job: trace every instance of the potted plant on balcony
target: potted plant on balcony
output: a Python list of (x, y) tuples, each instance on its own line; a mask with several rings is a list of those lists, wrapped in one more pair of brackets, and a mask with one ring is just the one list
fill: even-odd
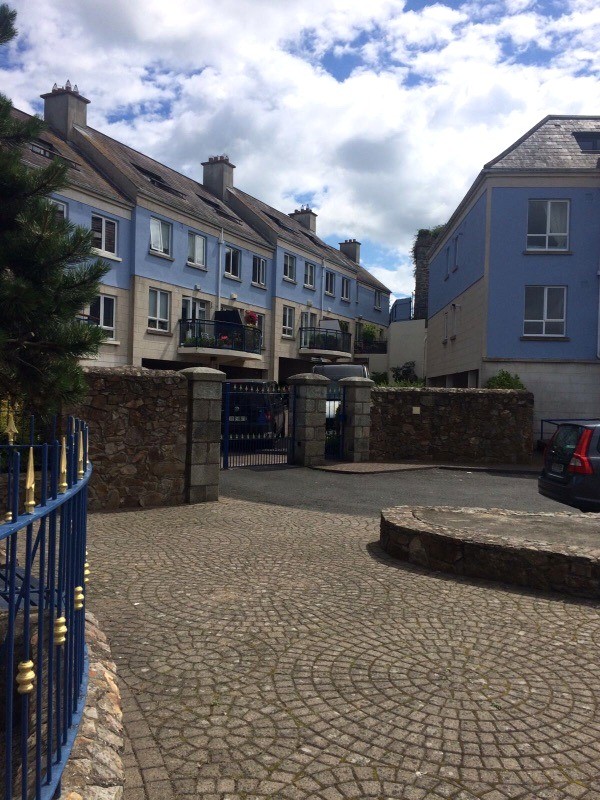
[(258, 325), (258, 314), (255, 312), (250, 310), (246, 310), (244, 316), (244, 321), (245, 325), (252, 326), (254, 327)]

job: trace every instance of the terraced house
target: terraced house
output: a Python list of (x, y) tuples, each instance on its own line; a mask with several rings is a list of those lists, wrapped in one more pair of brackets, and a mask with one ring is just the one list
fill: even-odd
[(428, 383), (435, 386), (481, 386), (502, 368), (518, 375), (534, 394), (536, 429), (543, 418), (599, 417), (600, 405), (600, 117), (548, 116), (492, 161), (487, 163), (439, 236), (430, 255), (427, 360)]
[(25, 152), (25, 160), (37, 167), (58, 156), (69, 165), (69, 188), (53, 197), (58, 213), (93, 231), (97, 250), (111, 267), (98, 297), (86, 312), (87, 318), (103, 327), (109, 335), (95, 363), (101, 365), (139, 365), (154, 368), (181, 368), (198, 364), (222, 369), (229, 377), (283, 379), (292, 374), (310, 370), (315, 359), (350, 360), (357, 354), (368, 362), (360, 331), (367, 322), (376, 326), (380, 340), (384, 341), (389, 319), (389, 290), (360, 265), (360, 245), (355, 239), (342, 242), (338, 251), (316, 236), (316, 214), (306, 206), (287, 215), (233, 186), (234, 166), (226, 156), (210, 157), (203, 165), (203, 184), (187, 177), (86, 125), (88, 100), (68, 84), (43, 95), (47, 131)]

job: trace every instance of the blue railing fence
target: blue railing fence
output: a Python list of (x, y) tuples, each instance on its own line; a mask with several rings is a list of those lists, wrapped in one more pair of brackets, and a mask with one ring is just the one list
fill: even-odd
[[(37, 427), (35, 418), (29, 418), (25, 435), (15, 423), (3, 437), (9, 443), (0, 445), (0, 776), (0, 796), (6, 800), (50, 800), (55, 794), (81, 718), (87, 685), (87, 663), (84, 631), (85, 589), (89, 576), (86, 547), (87, 511), (87, 486), (93, 467), (87, 462), (89, 430), (83, 421), (69, 417), (62, 431), (56, 419)], [(40, 430), (54, 432), (54, 438), (41, 442)]]

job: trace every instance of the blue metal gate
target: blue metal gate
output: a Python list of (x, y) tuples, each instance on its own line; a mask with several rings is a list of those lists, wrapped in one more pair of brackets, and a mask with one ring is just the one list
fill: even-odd
[(332, 385), (327, 388), (326, 411), (326, 425), (325, 458), (333, 460), (342, 460), (344, 451), (345, 396), (345, 389), (337, 385)]
[(223, 385), (221, 451), (221, 465), (223, 469), (245, 466), (285, 465), (291, 462), (291, 451), (293, 439), (293, 422), (290, 417), (290, 397), (288, 388), (279, 387), (274, 381), (254, 380), (246, 381), (226, 381)]

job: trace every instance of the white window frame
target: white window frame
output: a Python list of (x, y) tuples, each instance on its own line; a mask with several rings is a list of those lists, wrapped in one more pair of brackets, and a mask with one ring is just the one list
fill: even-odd
[(350, 279), (342, 275), (341, 282), (341, 300), (349, 302), (350, 300)]
[[(109, 334), (108, 339), (113, 341), (115, 338), (116, 322), (116, 297), (114, 296), (100, 294), (94, 299), (99, 301), (99, 312), (96, 325)], [(110, 306), (112, 303), (112, 326), (106, 323), (107, 306)], [(90, 305), (90, 317), (92, 317), (92, 308), (94, 301)]]
[[(209, 305), (208, 301), (202, 300), (189, 296), (182, 296), (182, 320), (193, 321), (205, 321), (208, 317)], [(192, 315), (184, 316), (184, 309), (187, 304), (189, 311), (187, 313)], [(201, 314), (197, 313), (201, 310)]]
[(452, 271), (454, 272), (458, 270), (459, 264), (458, 260), (459, 258), (459, 242), (461, 234), (457, 234), (454, 238), (454, 261)]
[[(206, 269), (206, 237), (192, 231), (188, 231), (188, 247), (187, 264), (196, 268), (201, 268)], [(193, 250), (193, 257), (190, 257), (190, 250)], [(199, 254), (199, 250), (202, 252)]]
[(289, 253), (284, 253), (283, 264), (283, 275), (284, 279), (289, 281), (296, 282), (296, 257)]
[(68, 207), (66, 203), (62, 201), (55, 200), (50, 197), (49, 201), (52, 205), (56, 207), (57, 211), (62, 212), (62, 219), (68, 219)]
[[(150, 217), (150, 250), (152, 253), (169, 256), (172, 256), (172, 224), (160, 218)], [(165, 244), (165, 237), (167, 241)]]
[[(92, 229), (94, 235), (100, 234), (100, 246), (93, 245), (95, 250), (100, 253), (105, 253), (113, 256), (117, 256), (117, 250), (118, 244), (117, 240), (118, 230), (118, 223), (114, 220), (99, 214), (94, 213), (91, 215)], [(108, 249), (106, 243), (107, 237), (106, 232), (108, 224), (114, 226), (114, 249), (112, 250)], [(100, 231), (94, 231), (93, 226), (95, 219), (100, 221)]]
[(325, 270), (325, 288), (324, 293), (329, 296), (335, 296), (335, 273), (329, 270)]
[[(171, 300), (171, 293), (163, 290), (151, 287), (149, 291), (148, 322), (147, 327), (151, 330), (155, 330), (165, 332), (169, 332), (170, 328)], [(163, 295), (167, 297), (167, 317), (160, 316), (161, 298)], [(151, 315), (151, 300), (153, 293), (156, 295), (156, 315)]]
[(382, 307), (381, 302), (382, 294), (380, 290), (374, 290), (374, 308), (377, 310), (381, 310)]
[(266, 315), (258, 312), (254, 312), (257, 317), (257, 326), (255, 326), (259, 329), (261, 336), (261, 348), (262, 350), (266, 349), (265, 344), (264, 338), (265, 334), (265, 329)]
[[(541, 319), (527, 319), (524, 312), (523, 331), (523, 337), (541, 337), (549, 339), (556, 338), (564, 338), (566, 334), (567, 289), (567, 286), (553, 285), (529, 285), (525, 287), (525, 308), (527, 303), (527, 291), (532, 289), (543, 290), (543, 310)], [(548, 318), (548, 291), (551, 289), (557, 289), (562, 290), (563, 298), (563, 314), (562, 318)], [(558, 333), (545, 333), (547, 323), (562, 323), (562, 332)], [(542, 323), (542, 333), (526, 331), (526, 327), (528, 323)]]
[(312, 262), (306, 261), (304, 268), (304, 287), (306, 288), (315, 289), (315, 285), (316, 265)]
[[(570, 206), (570, 200), (566, 199), (556, 199), (530, 198), (528, 204), (526, 250), (529, 252), (564, 252), (569, 250)], [(532, 203), (546, 203), (546, 230), (544, 234), (534, 233), (530, 233), (529, 229), (530, 221), (530, 213)], [(551, 209), (553, 204), (557, 204), (566, 205), (566, 231), (550, 231), (551, 217)], [(554, 236), (566, 237), (564, 246), (549, 246), (549, 239)], [(540, 245), (531, 244), (531, 239), (539, 239), (544, 236), (544, 243)]]
[(241, 280), (241, 264), (242, 256), (241, 251), (237, 248), (227, 245), (225, 248), (225, 259), (224, 274), (229, 277)]
[(282, 336), (290, 338), (294, 336), (295, 315), (295, 311), (294, 307), (283, 305), (282, 332)]
[(252, 271), (252, 284), (256, 286), (265, 287), (266, 285), (266, 258), (255, 255), (253, 256)]

